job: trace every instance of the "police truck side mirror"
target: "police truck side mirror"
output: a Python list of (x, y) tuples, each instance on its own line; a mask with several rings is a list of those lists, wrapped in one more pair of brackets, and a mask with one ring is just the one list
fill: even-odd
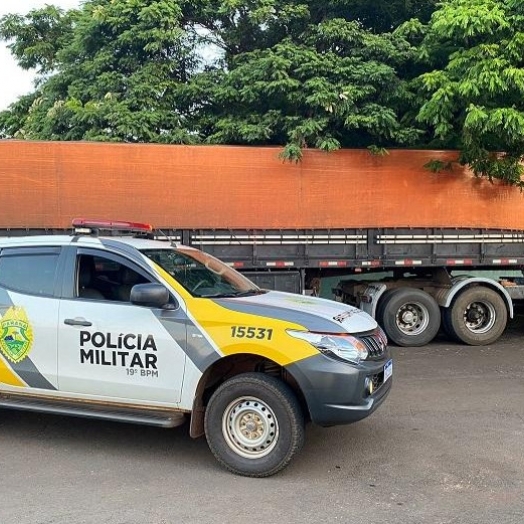
[(132, 287), (130, 294), (130, 301), (134, 304), (150, 307), (161, 308), (169, 304), (169, 292), (163, 285), (154, 283), (149, 283), (145, 284), (137, 284)]

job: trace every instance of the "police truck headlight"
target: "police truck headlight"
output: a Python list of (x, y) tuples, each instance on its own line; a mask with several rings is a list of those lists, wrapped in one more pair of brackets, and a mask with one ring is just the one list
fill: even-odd
[(367, 358), (368, 352), (364, 344), (356, 338), (348, 334), (335, 334), (308, 332), (303, 331), (287, 330), (287, 333), (292, 337), (303, 340), (311, 344), (321, 352), (327, 356), (339, 360), (356, 364)]

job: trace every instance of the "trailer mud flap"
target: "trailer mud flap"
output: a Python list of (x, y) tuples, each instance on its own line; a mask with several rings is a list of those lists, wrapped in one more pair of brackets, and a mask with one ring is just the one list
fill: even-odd
[(358, 307), (373, 317), (375, 317), (376, 310), (379, 298), (383, 295), (387, 288), (386, 284), (380, 283), (374, 284), (369, 284), (363, 294), (362, 293), (361, 301)]

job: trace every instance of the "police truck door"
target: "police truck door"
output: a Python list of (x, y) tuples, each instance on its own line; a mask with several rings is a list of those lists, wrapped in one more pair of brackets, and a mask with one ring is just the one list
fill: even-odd
[(5, 386), (29, 390), (39, 390), (40, 395), (57, 389), (57, 324), (59, 303), (58, 294), (58, 279), (64, 260), (59, 246), (4, 247), (0, 256), (0, 390)]
[(133, 283), (148, 282), (148, 274), (120, 256), (100, 250), (79, 248), (75, 257), (71, 258), (72, 270), (64, 278), (72, 283), (71, 297), (62, 299), (59, 311), (58, 360), (59, 389), (65, 393), (77, 393), (121, 399), (175, 404), (180, 401), (186, 356), (184, 350), (186, 339), (185, 315), (181, 306), (173, 310), (166, 310), (134, 305), (129, 302), (129, 294)]

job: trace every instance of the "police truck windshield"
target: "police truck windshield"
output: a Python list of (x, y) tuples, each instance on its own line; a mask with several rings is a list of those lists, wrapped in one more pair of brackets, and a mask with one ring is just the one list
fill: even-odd
[(173, 249), (150, 249), (142, 250), (142, 253), (162, 268), (195, 297), (216, 298), (245, 296), (264, 292), (248, 279), (233, 269), (217, 259), (199, 250), (179, 248)]

